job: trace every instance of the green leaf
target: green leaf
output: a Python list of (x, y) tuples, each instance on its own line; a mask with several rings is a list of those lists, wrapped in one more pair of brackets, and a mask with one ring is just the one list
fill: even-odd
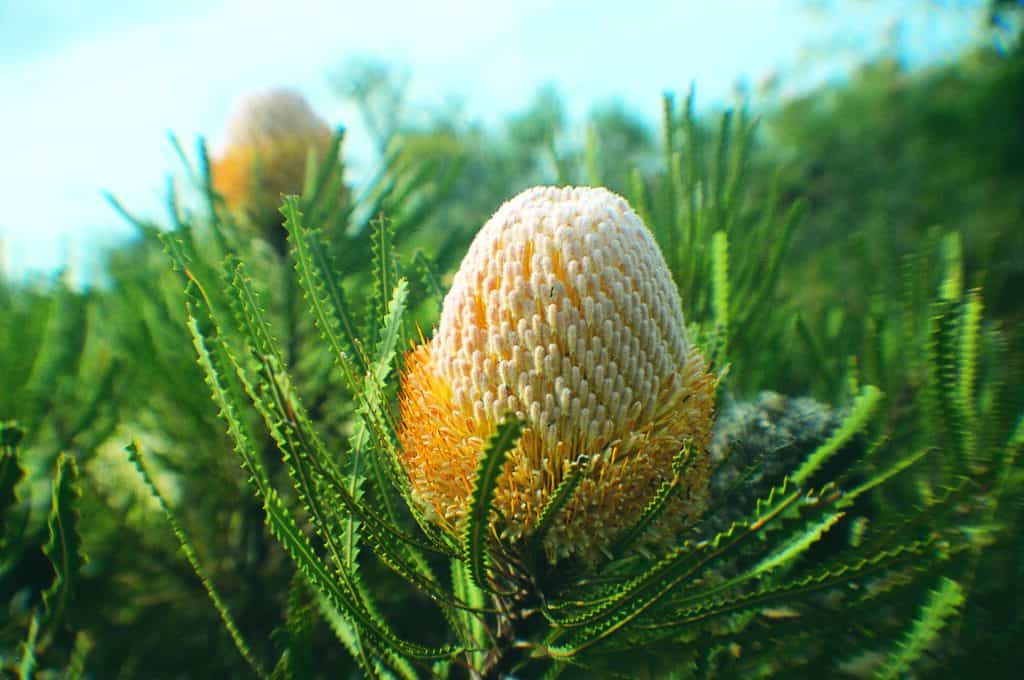
[(18, 646), (21, 653), (21, 658), (18, 668), (18, 676), (19, 680), (32, 680), (37, 664), (36, 653), (36, 649), (40, 627), (40, 623), (38, 613), (33, 611), (30, 620), (26, 639)]
[(875, 676), (881, 680), (887, 680), (904, 677), (909, 673), (913, 665), (936, 640), (951, 618), (955, 616), (965, 602), (963, 590), (957, 582), (942, 576), (938, 588), (931, 592), (919, 615), (902, 641), (898, 644), (885, 664)]
[(872, 476), (854, 489), (844, 494), (843, 505), (847, 505), (861, 495), (880, 485), (911, 467), (929, 454), (930, 450), (925, 448), (901, 457), (882, 471)]
[(201, 330), (196, 316), (195, 305), (199, 304), (204, 310), (208, 308), (195, 291), (194, 284), (190, 284), (186, 295), (190, 298), (187, 304), (188, 327), (193, 339), (193, 344), (198, 356), (198, 362), (203, 371), (206, 383), (211, 391), (213, 399), (219, 409), (221, 418), (227, 423), (229, 435), (234, 444), (234, 449), (249, 477), (261, 494), (265, 494), (270, 485), (269, 478), (246, 425), (239, 414), (242, 404), (242, 397), (237, 393), (234, 381), (222, 374), (223, 363), (233, 364), (233, 357), (223, 355), (216, 363), (212, 353), (229, 354), (226, 344), (215, 341), (213, 353), (207, 348), (206, 340)]
[(581, 459), (571, 465), (568, 472), (558, 485), (543, 508), (528, 540), (527, 553), (534, 553), (543, 547), (544, 539), (560, 513), (571, 498), (583, 476), (586, 461)]
[(964, 429), (958, 396), (959, 381), (957, 337), (959, 318), (956, 312), (957, 300), (943, 299), (933, 303), (928, 329), (927, 366), (927, 385), (925, 405), (925, 424), (935, 444), (952, 448), (953, 455), (943, 456), (944, 468), (949, 481), (959, 474), (965, 461), (962, 436)]
[[(372, 368), (356, 337), (352, 323), (345, 310), (346, 304), (340, 287), (334, 279), (317, 233), (306, 229), (294, 198), (286, 198), (282, 210), (291, 236), (296, 270), (308, 304), (323, 338), (327, 341), (358, 406), (359, 411), (376, 444), (383, 452), (387, 468), (382, 470), (380, 456), (373, 456), (370, 461), (381, 497), (388, 500), (389, 486), (397, 486), (417, 522), (431, 540), (433, 549), (446, 551), (443, 541), (423, 518), (412, 503), (407, 481), (398, 461), (392, 429), (384, 402), (383, 380), (391, 368), (407, 296), (407, 284), (401, 280), (395, 288), (387, 318), (388, 326), (378, 347), (378, 357)], [(396, 515), (395, 508), (390, 503), (385, 507), (393, 521)]]
[[(346, 130), (340, 126), (334, 133), (326, 155), (319, 164), (317, 175), (313, 184), (312, 192), (303, 192), (307, 194), (303, 199), (302, 205), (304, 211), (308, 211), (318, 206), (324, 194), (324, 189), (332, 175), (336, 173), (340, 174), (342, 169), (339, 165), (340, 151), (344, 141)], [(290, 202), (294, 207), (295, 203), (293, 197), (285, 197), (286, 207)]]
[(794, 318), (794, 324), (797, 335), (810, 353), (813, 364), (823, 375), (827, 384), (831, 387), (836, 386), (838, 379), (825, 352), (819, 334), (812, 329), (803, 314), (797, 312)]
[(397, 344), (401, 334), (401, 327), (406, 309), (408, 298), (408, 284), (404, 278), (399, 278), (394, 287), (387, 309), (379, 335), (380, 339), (376, 349), (376, 357), (370, 372), (382, 387), (390, 372), (395, 357)]
[(279, 668), (288, 680), (299, 680), (310, 677), (314, 674), (313, 653), (313, 640), (312, 636), (315, 624), (315, 611), (308, 601), (302, 578), (295, 574), (289, 588), (285, 618), (285, 626), (283, 630), (274, 631), (284, 636), (285, 652), (281, 658), (282, 663)]
[(1015, 427), (1008, 440), (1007, 446), (1013, 448), (1020, 447), (1024, 447), (1024, 412), (1018, 418)]
[(671, 94), (667, 92), (662, 96), (662, 129), (664, 136), (664, 168), (666, 184), (662, 191), (658, 192), (660, 217), (655, 223), (656, 233), (671, 271), (678, 277), (681, 273), (679, 268), (678, 227), (679, 212), (678, 205), (681, 181), (679, 176), (680, 160), (675, 135), (677, 127), (674, 100)]
[(717, 596), (709, 596), (690, 598), (694, 604), (677, 610), (674, 614), (638, 624), (635, 629), (643, 631), (657, 630), (656, 638), (669, 638), (679, 635), (682, 631), (696, 623), (725, 614), (747, 611), (777, 602), (794, 602), (800, 597), (850, 583), (856, 580), (867, 577), (876, 578), (885, 571), (903, 569), (907, 564), (916, 561), (924, 564), (929, 551), (935, 547), (930, 539), (900, 545), (889, 549), (846, 557), (843, 561), (827, 565), (798, 578), (780, 583), (770, 583), (756, 590)]
[(977, 454), (975, 398), (979, 355), (979, 334), (982, 312), (982, 305), (980, 295), (976, 289), (966, 295), (960, 315), (957, 359), (958, 363), (956, 397), (962, 429), (961, 437), (965, 460), (969, 464), (973, 463)]
[(387, 305), (392, 296), (392, 287), (398, 278), (395, 257), (393, 250), (394, 222), (380, 215), (372, 222), (371, 257), (371, 269), (374, 278), (370, 298), (368, 326), (366, 334), (368, 343), (377, 344), (380, 339), (379, 321), (387, 316)]
[(439, 306), (443, 304), (445, 293), (441, 281), (440, 276), (435, 267), (427, 258), (421, 250), (417, 250), (413, 256), (413, 260), (417, 267), (428, 292), (433, 299)]
[[(359, 520), (358, 528), (364, 530), (367, 540), (375, 555), (389, 568), (443, 607), (463, 607), (434, 578), (424, 557), (416, 548), (423, 547), (422, 543), (396, 532), (397, 536), (381, 531), (381, 522), (376, 519), (369, 521)], [(341, 506), (346, 505), (356, 518), (365, 517), (376, 517), (375, 513), (369, 512), (365, 503), (361, 506), (349, 506), (346, 498), (337, 493), (333, 487), (324, 486), (320, 489), (329, 504)], [(344, 549), (350, 549), (352, 536), (346, 531)], [(356, 563), (352, 562), (350, 566), (354, 568)]]
[(0, 529), (4, 529), (0, 543), (0, 547), (4, 546), (8, 537), (6, 525), (9, 519), (9, 514), (19, 501), (17, 490), (19, 483), (25, 476), (25, 472), (20, 463), (18, 446), (24, 436), (24, 432), (14, 421), (0, 422)]
[[(550, 610), (544, 614), (555, 626), (553, 635), (549, 636), (547, 650), (555, 658), (566, 659), (628, 627), (633, 627), (647, 614), (660, 620), (652, 611), (664, 612), (667, 607), (680, 611), (688, 611), (720, 600), (739, 590), (741, 586), (765, 573), (766, 568), (747, 568), (721, 583), (717, 578), (708, 583), (704, 575), (724, 558), (740, 556), (741, 545), (756, 536), (762, 541), (751, 545), (760, 553), (778, 551), (777, 560), (783, 555), (793, 555), (811, 542), (809, 536), (819, 535), (823, 528), (814, 529), (815, 517), (823, 515), (842, 497), (834, 493), (802, 497), (799, 491), (787, 492), (784, 484), (758, 503), (754, 520), (747, 524), (734, 526), (711, 541), (699, 544), (686, 543), (625, 583), (608, 586), (609, 595), (596, 601), (575, 603), (579, 613), (566, 616), (551, 616)], [(777, 561), (770, 567), (774, 568), (783, 562)]]
[[(361, 502), (363, 498), (363, 469), (364, 461), (368, 453), (367, 449), (368, 439), (366, 428), (362, 422), (357, 422), (354, 427), (354, 431), (350, 439), (350, 466), (347, 476), (348, 491), (354, 501)], [(361, 522), (351, 514), (343, 520), (343, 554), (346, 568), (356, 569), (359, 551), (359, 545), (361, 538)]]
[(57, 629), (62, 623), (78, 580), (81, 568), (85, 561), (79, 529), (78, 499), (81, 494), (78, 484), (78, 470), (74, 459), (62, 453), (58, 456), (56, 473), (51, 487), (51, 506), (48, 518), (48, 540), (42, 549), (54, 568), (55, 576), (53, 584), (43, 592), (44, 622)]
[(959, 234), (955, 232), (948, 232), (941, 238), (940, 251), (943, 263), (944, 275), (940, 289), (940, 299), (948, 301), (953, 301), (960, 298), (963, 288), (963, 267), (962, 246)]
[(321, 614), (332, 630), (356, 662), (362, 672), (366, 677), (375, 679), (389, 677), (388, 673), (375, 658), (375, 650), (362, 639), (357, 630), (334, 606), (326, 595), (318, 590), (314, 590), (314, 598)]
[(819, 540), (826, 533), (845, 515), (841, 512), (835, 512), (816, 522), (785, 545), (760, 561), (752, 570), (753, 576), (759, 576), (790, 562), (805, 552), (808, 548)]
[(630, 173), (630, 188), (629, 201), (646, 226), (654, 224), (650, 209), (650, 201), (644, 176), (638, 168), (634, 167)]
[[(49, 302), (44, 333), (34, 360), (26, 388), (29, 396), (29, 408), (24, 423), (28, 432), (33, 434), (38, 431), (40, 419), (53, 408), (56, 387), (64, 376), (73, 375), (80, 361), (86, 338), (87, 316), (87, 299), (73, 291), (65, 278), (61, 278)], [(63, 438), (57, 442), (59, 447), (65, 446), (68, 442)]]
[[(783, 488), (758, 503), (755, 521), (748, 524), (734, 525), (711, 540), (697, 545), (687, 542), (671, 551), (643, 572), (626, 583), (613, 588), (610, 595), (588, 602), (578, 602), (573, 605), (583, 611), (565, 616), (552, 616), (555, 607), (549, 607), (546, 616), (558, 628), (587, 628), (574, 636), (574, 642), (563, 648), (582, 649), (606, 637), (639, 616), (678, 585), (727, 555), (744, 541), (757, 534), (768, 524), (779, 518), (789, 507), (798, 502), (801, 496), (799, 491), (786, 492)], [(569, 601), (580, 598), (571, 595), (566, 597)]]
[(616, 541), (610, 550), (613, 555), (624, 555), (644, 533), (647, 529), (662, 513), (675, 493), (679, 488), (682, 474), (693, 451), (688, 446), (678, 452), (673, 460), (673, 477), (660, 484), (652, 499), (647, 503), (634, 524), (625, 531)]
[(231, 295), (231, 304), (239, 327), (252, 352), (256, 358), (274, 370), (280, 371), (285, 364), (283, 351), (273, 334), (272, 328), (266, 317), (263, 307), (248, 275), (244, 263), (230, 254), (224, 259), (225, 272), (229, 279), (229, 291)]
[[(407, 535), (391, 522), (375, 513), (368, 504), (361, 504), (352, 497), (323, 442), (313, 426), (286, 371), (282, 371), (275, 357), (280, 357), (280, 348), (269, 332), (269, 327), (240, 263), (235, 263), (231, 286), (237, 315), (246, 328), (250, 345), (261, 350), (255, 356), (262, 378), (256, 388), (248, 378), (245, 369), (233, 358), (226, 343), (221, 343), (222, 354), (232, 365), (236, 374), (281, 450), (300, 500), (310, 512), (315, 528), (325, 543), (331, 556), (339, 565), (345, 563), (339, 532), (333, 530), (332, 513), (343, 508), (380, 534), (389, 533), (410, 545), (425, 545)], [(337, 503), (326, 504), (323, 497), (325, 487), (330, 489)], [(194, 300), (203, 300), (207, 314), (210, 306), (204, 294)]]
[(489, 563), (490, 516), (498, 482), (508, 455), (518, 443), (523, 424), (517, 419), (509, 418), (500, 423), (489, 439), (480, 457), (476, 471), (470, 507), (462, 537), (462, 547), (472, 581), (477, 587), (492, 592), (496, 589), (490, 585), (487, 574)]
[(160, 491), (156, 485), (142, 458), (141, 449), (136, 441), (126, 447), (129, 458), (149, 491), (157, 501), (179, 542), (183, 553), (199, 579), (219, 614), (231, 638), (240, 654), (259, 678), (268, 678), (266, 671), (254, 654), (242, 635), (226, 603), (219, 593), (200, 562), (194, 546)]
[(188, 247), (183, 239), (180, 231), (174, 232), (160, 232), (156, 234), (163, 246), (166, 253), (171, 259), (174, 269), (187, 272), (194, 259), (189, 247)]
[(843, 446), (866, 427), (874, 411), (881, 401), (883, 393), (875, 387), (867, 385), (853, 403), (848, 414), (839, 428), (829, 438), (812, 453), (792, 476), (794, 483), (798, 485), (804, 485), (816, 471)]
[[(482, 670), (488, 647), (488, 635), (482, 616), (474, 611), (463, 609), (458, 611), (456, 617), (458, 625), (457, 629), (461, 637), (463, 645), (469, 653), (469, 661), (472, 669)], [(485, 592), (474, 585), (469, 575), (466, 561), (452, 558), (451, 571), (454, 595), (471, 607), (479, 610), (484, 607)]]
[(728, 234), (721, 230), (714, 233), (712, 243), (712, 314), (714, 319), (716, 340), (715, 345), (715, 359), (713, 363), (718, 366), (723, 365), (727, 355), (730, 323), (729, 248)]
[[(273, 489), (266, 498), (265, 507), (269, 527), (288, 552), (313, 591), (323, 593), (334, 607), (338, 609), (360, 633), (370, 636), (375, 642), (396, 655), (422, 659), (448, 658), (459, 652), (458, 648), (452, 647), (429, 648), (398, 638), (383, 621), (370, 610), (363, 601), (363, 594), (353, 573), (336, 572), (333, 577), (319, 558), (307, 538), (299, 529), (292, 515), (285, 507)], [(340, 577), (340, 583), (334, 577)]]
[(348, 305), (341, 286), (335, 275), (321, 241), (319, 231), (307, 228), (304, 224), (302, 214), (294, 197), (286, 197), (282, 210), (285, 220), (285, 226), (290, 236), (295, 269), (307, 303), (322, 337), (329, 343), (335, 362), (341, 370), (349, 388), (355, 395), (361, 388), (359, 377), (368, 369), (368, 361), (359, 344), (355, 328), (348, 311)]
[(85, 674), (85, 666), (87, 658), (93, 648), (94, 644), (90, 636), (85, 633), (80, 632), (75, 637), (74, 644), (67, 667), (65, 671), (64, 680), (81, 680)]

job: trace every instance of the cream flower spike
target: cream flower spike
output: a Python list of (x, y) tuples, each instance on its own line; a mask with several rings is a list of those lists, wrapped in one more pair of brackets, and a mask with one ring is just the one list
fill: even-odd
[[(237, 108), (230, 123), (227, 142), (223, 151), (212, 163), (212, 178), (214, 187), (231, 209), (252, 212), (257, 221), (278, 225), (281, 217), (277, 210), (281, 194), (301, 193), (307, 167), (307, 156), (311, 150), (317, 153), (321, 162), (328, 162), (326, 155), (331, 149), (332, 132), (329, 126), (317, 116), (301, 94), (288, 90), (274, 90), (245, 98)], [(274, 236), (283, 240), (283, 232)]]
[(506, 413), (513, 413), (527, 422), (519, 445), (510, 455), (494, 502), (501, 515), (494, 530), (511, 543), (529, 535), (553, 490), (579, 464), (585, 472), (574, 494), (547, 535), (543, 545), (550, 561), (573, 555), (595, 563), (622, 532), (632, 526), (662, 483), (674, 477), (672, 461), (687, 446), (693, 453), (669, 508), (645, 535), (646, 544), (669, 541), (678, 530), (692, 524), (706, 507), (710, 460), (707, 452), (713, 423), (715, 378), (686, 336), (679, 295), (663, 257), (647, 228), (624, 199), (602, 188), (535, 187), (506, 202), (477, 234), (456, 274), (433, 339), (409, 352), (402, 386), (399, 435), (415, 501), (447, 531), (457, 531), (469, 506), (476, 466), (486, 440)]

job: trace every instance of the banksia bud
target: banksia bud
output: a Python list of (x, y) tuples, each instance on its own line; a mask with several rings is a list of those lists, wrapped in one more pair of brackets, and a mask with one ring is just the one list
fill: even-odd
[(290, 90), (276, 90), (247, 98), (241, 102), (230, 123), (225, 152), (213, 162), (212, 179), (214, 188), (224, 199), (230, 209), (246, 213), (258, 227), (268, 230), (271, 243), (283, 246), (283, 230), (278, 229), (281, 220), (277, 210), (282, 194), (297, 194), (302, 192), (308, 155), (311, 150), (317, 154), (320, 162), (330, 162), (325, 157), (331, 146), (332, 132), (329, 126), (315, 114), (303, 96)]
[(638, 517), (661, 485), (674, 477), (673, 458), (685, 447), (692, 453), (668, 508), (646, 537), (647, 542), (663, 541), (695, 520), (706, 506), (710, 460), (707, 454), (713, 421), (715, 378), (686, 335), (678, 292), (659, 249), (639, 217), (622, 198), (604, 189), (539, 187), (524, 192), (504, 204), (477, 235), (453, 280), (434, 338), (408, 354), (401, 395), (399, 436), (415, 499), (426, 513), (449, 531), (457, 531), (469, 505), (477, 462), (487, 439), (507, 412), (527, 422), (517, 448), (510, 453), (496, 496), (496, 531), (511, 543), (529, 535), (552, 492), (567, 475), (580, 468), (584, 476), (543, 542), (550, 561), (573, 555), (593, 563)]

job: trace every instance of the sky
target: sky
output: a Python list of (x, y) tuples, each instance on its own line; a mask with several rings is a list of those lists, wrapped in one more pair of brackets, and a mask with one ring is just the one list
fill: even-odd
[(102, 250), (132, 235), (132, 228), (111, 209), (102, 192), (109, 191), (135, 213), (161, 220), (167, 175), (181, 172), (167, 135), (172, 132), (190, 149), (201, 134), (214, 152), (223, 144), (227, 121), (237, 101), (248, 94), (286, 85), (301, 91), (325, 120), (350, 129), (347, 153), (356, 181), (370, 162), (369, 142), (354, 110), (332, 89), (330, 75), (351, 58), (371, 58), (393, 63), (409, 74), (409, 98), (416, 108), (430, 111), (457, 97), (468, 120), (497, 124), (504, 115), (527, 107), (542, 84), (557, 87), (573, 120), (580, 121), (592, 106), (617, 99), (654, 122), (663, 91), (683, 92), (694, 82), (704, 108), (727, 104), (739, 80), (755, 85), (771, 73), (780, 77), (783, 95), (844, 76), (857, 62), (890, 46), (897, 35), (902, 57), (921, 65), (950, 58), (977, 36), (982, 2), (923, 0), (627, 0), (527, 0), (488, 2), (478, 0), (378, 1), (142, 0), (6, 0), (0, 4), (0, 203), (0, 270), (20, 278), (67, 266), (79, 281), (94, 275)]

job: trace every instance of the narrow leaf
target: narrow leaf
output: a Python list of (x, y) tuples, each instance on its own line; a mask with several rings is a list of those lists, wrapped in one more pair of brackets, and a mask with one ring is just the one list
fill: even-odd
[(357, 630), (368, 635), (395, 654), (421, 659), (447, 658), (459, 652), (453, 647), (429, 648), (399, 639), (387, 626), (366, 607), (359, 592), (354, 586), (354, 580), (351, 574), (344, 577), (341, 583), (353, 584), (343, 588), (320, 560), (307, 538), (299, 529), (294, 518), (272, 490), (267, 496), (265, 507), (269, 527), (288, 552), (313, 591), (323, 593), (337, 609), (343, 613)]
[(716, 340), (715, 347), (715, 364), (719, 366), (723, 365), (727, 355), (730, 323), (729, 246), (728, 235), (724, 230), (714, 232), (712, 244), (712, 314), (714, 319)]
[(49, 535), (48, 541), (42, 548), (54, 568), (55, 576), (53, 584), (42, 594), (45, 612), (44, 621), (54, 629), (61, 625), (78, 579), (80, 570), (85, 561), (82, 551), (82, 544), (78, 526), (79, 518), (77, 504), (81, 493), (78, 486), (78, 470), (74, 459), (62, 453), (57, 460), (57, 468), (51, 490), (51, 506), (47, 522)]
[[(14, 421), (0, 423), (0, 529), (5, 529), (4, 524), (8, 519), (10, 510), (17, 505), (19, 498), (17, 491), (18, 484), (25, 477), (25, 472), (20, 464), (18, 446), (24, 435), (24, 431), (19, 428)], [(2, 535), (6, 538), (6, 530)], [(0, 546), (4, 541), (0, 539)]]
[(843, 446), (866, 427), (874, 411), (881, 401), (883, 393), (873, 386), (867, 385), (854, 401), (848, 414), (839, 428), (829, 438), (812, 453), (792, 476), (793, 481), (798, 485), (804, 485), (816, 471)]
[(841, 512), (835, 512), (828, 515), (823, 519), (815, 523), (781, 548), (770, 555), (761, 560), (753, 570), (753, 575), (758, 576), (773, 570), (793, 560), (803, 553), (833, 527), (845, 514)]
[(511, 450), (517, 445), (523, 424), (517, 419), (508, 419), (499, 424), (494, 434), (490, 437), (478, 463), (469, 513), (462, 539), (463, 552), (468, 564), (470, 578), (477, 587), (490, 591), (494, 590), (489, 584), (487, 576), (489, 558), (490, 516), (498, 482), (506, 459)]
[(573, 465), (552, 494), (543, 508), (530, 536), (527, 552), (534, 552), (543, 546), (544, 539), (562, 510), (571, 498), (583, 476), (585, 461), (579, 461)]
[(937, 589), (932, 591), (920, 614), (903, 640), (899, 643), (887, 662), (879, 671), (876, 676), (880, 680), (887, 680), (904, 677), (908, 674), (914, 664), (937, 639), (942, 630), (963, 605), (965, 600), (963, 591), (958, 582), (943, 576)]
[(255, 657), (240, 631), (226, 603), (222, 598), (200, 562), (194, 547), (180, 523), (156, 485), (143, 460), (141, 450), (137, 441), (126, 447), (130, 460), (134, 465), (146, 487), (157, 501), (179, 542), (183, 553), (196, 574), (221, 617), (226, 629), (240, 654), (259, 678), (269, 677), (259, 660)]
[(611, 549), (613, 555), (624, 555), (644, 533), (647, 529), (662, 513), (680, 486), (681, 475), (692, 452), (689, 448), (684, 448), (677, 453), (673, 461), (673, 477), (661, 484), (651, 499), (645, 506), (638, 518), (616, 541)]

